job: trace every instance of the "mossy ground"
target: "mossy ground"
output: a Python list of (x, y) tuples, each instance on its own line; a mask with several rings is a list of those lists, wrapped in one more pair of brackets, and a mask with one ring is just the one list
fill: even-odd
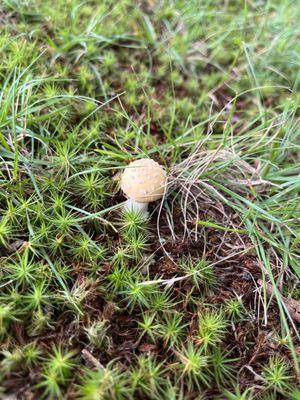
[[(154, 1), (4, 0), (0, 6), (0, 156), (0, 335), (1, 339), (0, 394), (4, 399), (11, 395), (18, 399), (251, 399), (299, 399), (299, 336), (297, 330), (298, 317), (281, 295), (299, 300), (299, 219), (300, 215), (299, 188), (300, 12), (297, 1), (288, 0), (278, 1)], [(149, 220), (122, 211), (123, 196), (119, 189), (118, 174), (130, 161), (140, 157), (151, 157), (163, 164), (170, 176), (167, 196), (162, 203), (151, 204)]]

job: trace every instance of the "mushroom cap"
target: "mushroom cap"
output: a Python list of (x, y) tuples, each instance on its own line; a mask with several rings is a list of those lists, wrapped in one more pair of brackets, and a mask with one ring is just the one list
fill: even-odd
[(165, 190), (166, 178), (166, 172), (161, 165), (160, 165), (152, 159), (144, 158), (131, 162), (125, 169), (121, 178), (121, 187), (125, 195), (129, 198), (137, 202), (144, 203), (152, 202), (162, 198)]

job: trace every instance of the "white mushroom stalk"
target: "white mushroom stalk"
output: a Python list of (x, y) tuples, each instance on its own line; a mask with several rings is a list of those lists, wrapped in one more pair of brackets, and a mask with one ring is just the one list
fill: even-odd
[(135, 211), (147, 216), (148, 204), (151, 202), (161, 199), (164, 194), (166, 183), (166, 172), (163, 167), (153, 160), (148, 158), (144, 158), (132, 162), (126, 167), (121, 177), (121, 186), (122, 190), (128, 199), (125, 205), (125, 209)]

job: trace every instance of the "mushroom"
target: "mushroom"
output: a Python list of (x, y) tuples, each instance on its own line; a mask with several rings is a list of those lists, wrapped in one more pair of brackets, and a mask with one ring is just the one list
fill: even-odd
[(160, 165), (152, 159), (144, 158), (132, 162), (126, 167), (121, 177), (121, 188), (128, 199), (125, 205), (125, 210), (130, 210), (137, 211), (147, 216), (148, 203), (162, 198), (165, 190), (166, 180), (166, 172), (161, 165)]

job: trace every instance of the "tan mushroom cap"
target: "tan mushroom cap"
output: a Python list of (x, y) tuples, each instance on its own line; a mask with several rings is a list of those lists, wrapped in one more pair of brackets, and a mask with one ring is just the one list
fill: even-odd
[(128, 198), (140, 203), (147, 203), (155, 201), (162, 198), (165, 189), (166, 179), (166, 173), (162, 166), (153, 160), (148, 158), (144, 158), (131, 162), (125, 169), (121, 178), (121, 187), (124, 193)]

